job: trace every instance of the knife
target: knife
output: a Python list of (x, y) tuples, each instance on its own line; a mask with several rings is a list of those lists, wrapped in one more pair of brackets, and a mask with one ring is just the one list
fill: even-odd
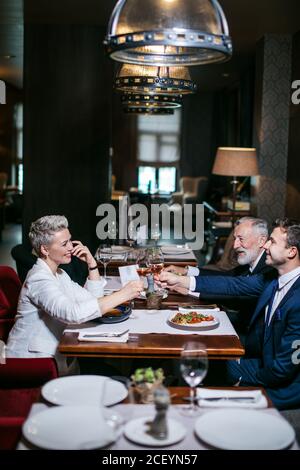
[(95, 337), (118, 337), (122, 336), (130, 331), (128, 329), (124, 331), (119, 333), (115, 333), (111, 332), (105, 333), (89, 334), (89, 333), (83, 335), (83, 337), (91, 338)]

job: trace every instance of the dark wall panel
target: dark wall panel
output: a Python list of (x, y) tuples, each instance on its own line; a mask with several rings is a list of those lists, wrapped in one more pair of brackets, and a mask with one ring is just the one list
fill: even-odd
[(107, 201), (110, 187), (109, 160), (110, 130), (110, 111), (112, 75), (112, 66), (110, 60), (105, 57), (101, 43), (105, 31), (98, 27), (75, 25), (55, 25), (25, 24), (24, 78), (25, 110), (24, 117), (24, 192), (25, 198), (24, 221), (24, 234), (27, 235), (30, 222), (40, 216), (51, 213), (60, 213), (68, 216), (73, 236), (94, 247), (97, 242), (95, 230), (96, 226), (96, 209), (99, 204)]

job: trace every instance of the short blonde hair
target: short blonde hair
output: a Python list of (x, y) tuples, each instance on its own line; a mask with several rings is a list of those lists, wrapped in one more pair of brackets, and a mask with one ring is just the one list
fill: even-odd
[(48, 215), (40, 218), (35, 221), (31, 224), (29, 234), (29, 238), (33, 248), (38, 256), (41, 254), (41, 245), (49, 245), (53, 241), (53, 237), (55, 233), (68, 228), (68, 221), (66, 217), (61, 215)]

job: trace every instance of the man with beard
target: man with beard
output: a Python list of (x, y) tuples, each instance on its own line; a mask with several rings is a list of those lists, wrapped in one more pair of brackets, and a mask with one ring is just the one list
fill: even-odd
[(279, 409), (297, 408), (300, 404), (300, 366), (295, 350), (299, 344), (300, 332), (300, 222), (289, 219), (278, 219), (270, 236), (264, 247), (266, 251), (266, 264), (275, 268), (279, 277), (270, 282), (265, 276), (260, 274), (247, 277), (224, 277), (220, 276), (213, 279), (200, 275), (196, 279), (177, 276), (171, 273), (162, 272), (159, 277), (161, 283), (170, 287), (177, 285), (193, 288), (192, 283), (197, 291), (210, 293), (217, 292), (232, 294), (260, 295), (257, 304), (251, 318), (245, 346), (245, 356), (237, 361), (227, 361), (227, 384), (238, 384), (242, 386), (264, 387), (275, 406)]
[[(223, 272), (202, 268), (170, 266), (165, 269), (165, 271), (181, 275), (206, 277), (207, 276), (250, 276), (258, 274), (262, 274), (271, 279), (278, 276), (276, 270), (271, 266), (265, 265), (266, 255), (264, 246), (268, 238), (268, 226), (265, 220), (253, 217), (243, 217), (236, 222), (233, 235), (234, 241), (233, 247), (237, 257), (238, 266), (231, 270)], [(241, 341), (244, 342), (244, 337), (248, 329), (249, 321), (255, 307), (258, 296), (251, 297), (238, 295), (239, 296), (201, 293), (201, 299), (220, 304), (226, 310), (232, 322), (240, 336)], [(179, 287), (175, 289), (182, 294), (188, 294), (188, 289), (183, 289)]]

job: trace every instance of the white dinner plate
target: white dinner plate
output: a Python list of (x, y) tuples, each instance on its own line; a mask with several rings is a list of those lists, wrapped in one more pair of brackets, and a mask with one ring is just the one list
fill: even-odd
[(121, 254), (119, 255), (127, 253), (130, 251), (130, 248), (125, 246), (114, 245), (110, 248), (112, 248), (112, 254)]
[(169, 245), (171, 246), (162, 246), (161, 249), (163, 253), (163, 254), (170, 255), (174, 255), (187, 254), (192, 252), (193, 251), (189, 248), (184, 246), (173, 245)]
[[(115, 420), (117, 413), (110, 409), (104, 409), (99, 407), (85, 406), (78, 406), (73, 406), (61, 407), (61, 406), (49, 408), (36, 414), (25, 421), (23, 425), (23, 434), (26, 439), (35, 445), (44, 449), (55, 450), (87, 450), (101, 448), (115, 441), (120, 433), (115, 430)], [(119, 415), (120, 422), (122, 421)]]
[(128, 391), (122, 383), (103, 376), (91, 375), (79, 375), (77, 376), (61, 377), (50, 381), (42, 387), (42, 396), (48, 401), (57, 405), (66, 405), (71, 406), (80, 405), (99, 406), (100, 395), (103, 385), (104, 387), (104, 395), (103, 406), (110, 406), (122, 401), (127, 397)]
[(291, 445), (295, 439), (295, 434), (294, 430), (287, 421), (280, 417), (262, 411), (241, 409), (235, 409), (221, 409), (206, 413), (197, 419), (195, 426), (196, 435), (202, 440), (212, 446), (220, 449), (233, 450), (277, 450), (284, 449)]
[[(219, 319), (218, 318), (215, 314), (215, 312), (212, 312), (214, 317), (214, 321), (205, 321), (201, 322), (198, 324), (179, 324), (175, 323), (172, 321), (175, 316), (178, 313), (174, 310), (168, 317), (167, 321), (172, 327), (180, 329), (199, 330), (205, 330), (214, 329), (218, 327), (220, 323)], [(185, 313), (179, 312), (183, 315), (185, 315)], [(211, 313), (207, 312), (206, 314), (208, 315)], [(197, 309), (196, 309), (192, 311), (197, 311)], [(202, 313), (201, 311), (198, 313)]]
[(184, 438), (186, 434), (186, 430), (184, 426), (179, 422), (172, 419), (167, 419), (168, 431), (168, 438), (161, 440), (156, 439), (146, 432), (150, 427), (145, 423), (153, 421), (154, 416), (149, 416), (132, 420), (127, 423), (124, 429), (124, 433), (127, 439), (141, 445), (152, 446), (158, 447), (159, 446), (167, 446), (176, 443), (180, 441)]

